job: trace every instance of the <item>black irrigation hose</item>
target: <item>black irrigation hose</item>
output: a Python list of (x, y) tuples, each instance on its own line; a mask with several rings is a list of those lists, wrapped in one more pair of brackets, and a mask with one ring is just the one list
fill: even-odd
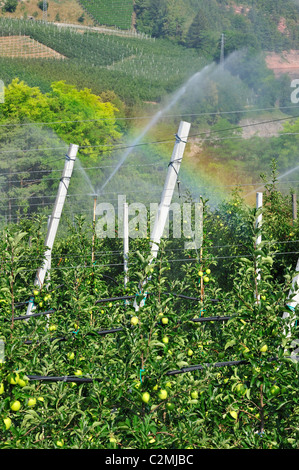
[(243, 360), (240, 360), (236, 361), (229, 361), (213, 363), (207, 363), (203, 365), (198, 365), (187, 367), (182, 368), (178, 370), (175, 370), (167, 372), (166, 375), (175, 375), (183, 373), (190, 372), (197, 370), (202, 370), (208, 367), (218, 367), (235, 366), (244, 364), (248, 364), (248, 361)]
[(118, 327), (120, 328), (116, 328), (108, 330), (100, 330), (96, 333), (99, 335), (103, 335), (116, 332), (121, 331), (125, 330), (124, 329), (123, 327)]
[[(207, 363), (203, 365), (197, 365), (186, 367), (176, 370), (168, 371), (165, 375), (169, 376), (172, 375), (176, 375), (184, 373), (191, 372), (198, 370), (203, 370), (209, 367), (220, 367), (237, 366), (251, 363), (245, 360), (237, 360), (235, 361), (228, 361), (213, 363)], [(100, 382), (103, 380), (98, 378), (94, 379), (86, 378), (75, 376), (64, 376), (58, 377), (52, 376), (48, 376), (28, 375), (29, 380), (36, 380), (50, 382), (56, 382), (60, 381), (65, 382), (88, 383), (92, 383), (94, 381)], [(274, 357), (275, 358), (269, 358), (268, 361), (269, 362), (277, 361), (279, 359)], [(288, 355), (287, 358), (291, 358)], [(295, 356), (299, 358), (299, 356)]]
[(91, 382), (96, 381), (101, 382), (102, 380), (97, 378), (95, 379), (86, 378), (82, 377), (74, 376), (62, 376), (58, 377), (54, 376), (45, 376), (33, 375), (29, 375), (27, 376), (29, 380), (33, 380), (51, 382), (60, 382), (58, 381), (65, 382), (88, 383), (93, 383)]
[[(175, 375), (183, 373), (190, 372), (197, 370), (203, 370), (207, 368), (208, 367), (220, 367), (235, 366), (247, 364), (250, 364), (250, 362), (245, 360), (237, 360), (235, 361), (228, 361), (213, 363), (207, 363), (203, 365), (197, 365), (188, 367), (184, 367), (178, 370), (169, 371), (165, 374), (168, 375)], [(269, 362), (273, 362), (278, 361), (278, 357), (273, 357), (266, 360)], [(293, 358), (290, 356), (284, 356), (285, 358), (289, 359)], [(295, 356), (294, 358), (298, 360), (299, 360), (299, 356)]]
[[(50, 338), (50, 342), (57, 341), (67, 341), (67, 338), (65, 337), (53, 337), (55, 338)], [(30, 340), (25, 340), (23, 344), (25, 344), (29, 345), (34, 343), (35, 344), (40, 344), (43, 342)]]
[(135, 295), (130, 295), (128, 296), (123, 296), (108, 298), (100, 299), (95, 302), (95, 304), (103, 303), (111, 301), (123, 300), (136, 298), (135, 297)]
[[(56, 310), (49, 310), (49, 311), (34, 313), (36, 314), (29, 314), (22, 316), (14, 317), (14, 320), (24, 320), (33, 317), (38, 317), (38, 316), (50, 314), (56, 312)], [(9, 321), (8, 319), (7, 321)]]
[(232, 316), (214, 316), (216, 317), (210, 316), (212, 317), (203, 317), (195, 318), (189, 321), (198, 322), (221, 321), (226, 321), (232, 318)]

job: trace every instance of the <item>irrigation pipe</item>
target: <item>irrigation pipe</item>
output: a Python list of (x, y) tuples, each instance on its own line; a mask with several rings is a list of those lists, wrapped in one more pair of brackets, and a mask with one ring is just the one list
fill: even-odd
[(33, 380), (51, 382), (60, 382), (58, 381), (65, 382), (88, 383), (92, 383), (93, 381), (97, 381), (99, 382), (103, 380), (96, 378), (94, 379), (75, 376), (47, 376), (33, 375), (29, 375), (27, 376), (29, 380)]
[[(212, 363), (206, 363), (202, 365), (196, 365), (166, 372), (167, 376), (180, 374), (184, 373), (191, 372), (198, 370), (204, 370), (209, 367), (221, 367), (236, 366), (248, 364), (251, 362), (244, 360), (237, 360), (235, 361), (228, 361)], [(65, 382), (88, 383), (91, 383), (95, 381), (101, 382), (103, 379), (96, 378), (94, 379), (75, 376), (62, 376), (60, 377), (50, 376), (28, 375), (29, 380), (34, 380), (50, 382), (56, 382), (60, 381)], [(277, 361), (277, 358), (272, 358), (268, 359), (268, 363), (269, 362)], [(291, 356), (284, 356), (288, 359), (292, 359)], [(293, 357), (298, 361), (299, 356)]]

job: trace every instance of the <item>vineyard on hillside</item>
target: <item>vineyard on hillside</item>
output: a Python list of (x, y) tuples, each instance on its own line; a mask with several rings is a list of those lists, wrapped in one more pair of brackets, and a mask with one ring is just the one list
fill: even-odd
[(133, 5), (133, 0), (79, 0), (80, 4), (87, 13), (93, 17), (97, 24), (117, 27), (117, 28), (126, 30), (127, 29), (131, 29), (132, 25)]
[(3, 82), (8, 83), (16, 76), (21, 76), (31, 85), (42, 86), (43, 90), (49, 90), (51, 82), (56, 79), (65, 80), (75, 85), (82, 84), (98, 94), (104, 91), (111, 90), (130, 105), (141, 100), (159, 101), (165, 93), (173, 91), (193, 71), (200, 69), (205, 61), (192, 50), (186, 52), (183, 47), (171, 45), (168, 41), (162, 41), (158, 44), (150, 39), (134, 38), (115, 36), (93, 32), (76, 31), (72, 28), (60, 28), (52, 24), (45, 25), (37, 21), (33, 22), (20, 20), (0, 19), (1, 37), (22, 36), (28, 37), (66, 57), (68, 61), (38, 60), (28, 61), (25, 55), (16, 59), (11, 56), (0, 58)]

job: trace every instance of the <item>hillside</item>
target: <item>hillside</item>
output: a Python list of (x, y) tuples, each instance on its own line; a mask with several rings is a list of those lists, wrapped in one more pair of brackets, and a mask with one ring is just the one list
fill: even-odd
[(133, 21), (133, 0), (78, 0), (83, 9), (94, 19), (97, 24), (102, 25), (110, 26), (122, 29), (127, 30), (131, 29)]
[(292, 1), (286, 1), (278, 0), (274, 2), (256, 0), (246, 1), (218, 0), (178, 0), (174, 2), (167, 0), (158, 0), (154, 2), (146, 2), (142, 0), (135, 0), (136, 24), (137, 31), (143, 31), (156, 37), (167, 37), (184, 44), (188, 47), (195, 47), (211, 56), (215, 56), (221, 33), (225, 33), (225, 43), (227, 53), (242, 47), (251, 47), (257, 49), (276, 51), (291, 48), (296, 48), (299, 36), (299, 6)]
[[(47, 21), (52, 22), (66, 22), (74, 24), (83, 24), (89, 26), (93, 26), (95, 23), (93, 18), (86, 14), (82, 7), (77, 0), (63, 0), (51, 1), (48, 2)], [(18, 0), (15, 11), (7, 11), (3, 10), (6, 0), (2, 0), (0, 3), (2, 7), (0, 11), (0, 17), (9, 18), (17, 18), (39, 20), (43, 20), (43, 11), (38, 5), (38, 0), (26, 0), (26, 2), (20, 1)]]
[[(135, 134), (145, 124), (144, 117), (163, 111), (167, 116), (148, 133), (147, 139), (165, 141), (177, 126), (178, 116), (183, 116), (191, 122), (194, 135), (202, 133), (208, 137), (203, 139), (204, 145), (192, 149), (192, 161), (196, 161), (196, 173), (203, 161), (206, 172), (218, 177), (219, 184), (223, 184), (223, 173), (229, 171), (231, 184), (239, 181), (254, 182), (274, 158), (285, 152), (280, 159), (283, 171), (295, 163), (296, 153), (286, 145), (281, 145), (281, 133), (287, 118), (297, 115), (295, 104), (291, 103), (290, 76), (296, 76), (297, 49), (288, 47), (296, 38), (297, 8), (290, 9), (290, 3), (277, 3), (271, 14), (266, 15), (267, 7), (266, 2), (228, 2), (189, 0), (184, 3), (184, 11), (179, 9), (182, 4), (180, 0), (175, 3), (177, 10), (172, 10), (173, 2), (158, 0), (154, 2), (135, 1), (135, 24), (137, 33), (106, 26), (101, 27), (73, 0), (49, 1), (47, 23), (41, 21), (42, 10), (31, 0), (19, 4), (15, 12), (5, 12), (0, 19), (0, 63), (3, 81), (7, 87), (16, 76), (30, 87), (38, 87), (42, 93), (51, 93), (53, 82), (62, 81), (81, 90), (86, 89), (114, 104), (117, 109), (118, 126), (123, 132)], [(185, 18), (183, 33), (173, 37), (170, 30), (151, 30), (145, 27), (145, 12), (150, 27), (150, 14), (160, 5), (160, 15), (156, 16), (156, 26), (162, 18), (166, 26), (168, 16)], [(219, 64), (221, 55), (220, 34), (224, 34), (224, 67)], [(210, 132), (223, 133), (219, 141), (210, 137)], [(28, 19), (34, 8), (39, 10), (37, 19)], [(243, 140), (229, 141), (231, 135), (235, 139), (241, 128)], [(61, 6), (59, 22), (53, 7)], [(140, 152), (140, 158), (149, 159), (147, 152)], [(70, 16), (68, 8), (79, 7)], [(278, 114), (282, 121), (271, 123)], [(272, 137), (280, 139), (274, 146), (271, 141)], [(291, 37), (288, 33), (291, 24), (294, 28)], [(84, 14), (84, 22), (78, 19)], [(253, 15), (255, 8), (259, 15)], [(199, 26), (202, 33), (197, 35)], [(273, 49), (269, 45), (273, 39)], [(252, 147), (255, 155), (251, 156)]]

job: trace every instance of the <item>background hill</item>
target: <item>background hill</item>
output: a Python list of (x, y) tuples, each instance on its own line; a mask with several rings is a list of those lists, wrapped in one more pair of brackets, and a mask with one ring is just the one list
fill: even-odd
[[(209, 196), (209, 185), (227, 187), (226, 192), (236, 184), (253, 185), (262, 173), (268, 169), (273, 158), (279, 158), (279, 170), (286, 171), (296, 164), (296, 136), (284, 143), (281, 134), (290, 117), (289, 132), (294, 118), (298, 115), (296, 103), (291, 101), (291, 80), (297, 76), (299, 59), (298, 42), (299, 7), (293, 2), (278, 1), (271, 7), (264, 1), (237, 2), (214, 0), (207, 2), (200, 0), (139, 0), (117, 3), (104, 1), (48, 0), (47, 21), (43, 21), (42, 4), (36, 0), (3, 0), (0, 21), (0, 56), (1, 78), (7, 87), (16, 76), (30, 87), (38, 87), (41, 93), (52, 93), (53, 82), (62, 81), (81, 90), (86, 88), (106, 102), (111, 102), (115, 106), (118, 129), (123, 133), (123, 143), (127, 143), (143, 129), (146, 116), (153, 116), (160, 111), (167, 115), (147, 133), (145, 140), (166, 142), (159, 147), (159, 155), (168, 155), (173, 142), (169, 138), (177, 127), (179, 119), (183, 117), (192, 123), (192, 145), (187, 153), (194, 178), (192, 185), (193, 189)], [(156, 149), (139, 149), (138, 161), (155, 159)], [(203, 166), (207, 178), (204, 187), (200, 187), (196, 177)], [(74, 119), (82, 118), (74, 105)], [(101, 153), (97, 156), (99, 163), (106, 157)], [(115, 163), (122, 157), (115, 151)], [(145, 178), (145, 174), (140, 170), (137, 177)], [(181, 99), (176, 100), (177, 93), (181, 93)], [(85, 151), (84, 161), (89, 162)], [(133, 183), (127, 176), (128, 185)], [(147, 174), (151, 182), (152, 175)]]

